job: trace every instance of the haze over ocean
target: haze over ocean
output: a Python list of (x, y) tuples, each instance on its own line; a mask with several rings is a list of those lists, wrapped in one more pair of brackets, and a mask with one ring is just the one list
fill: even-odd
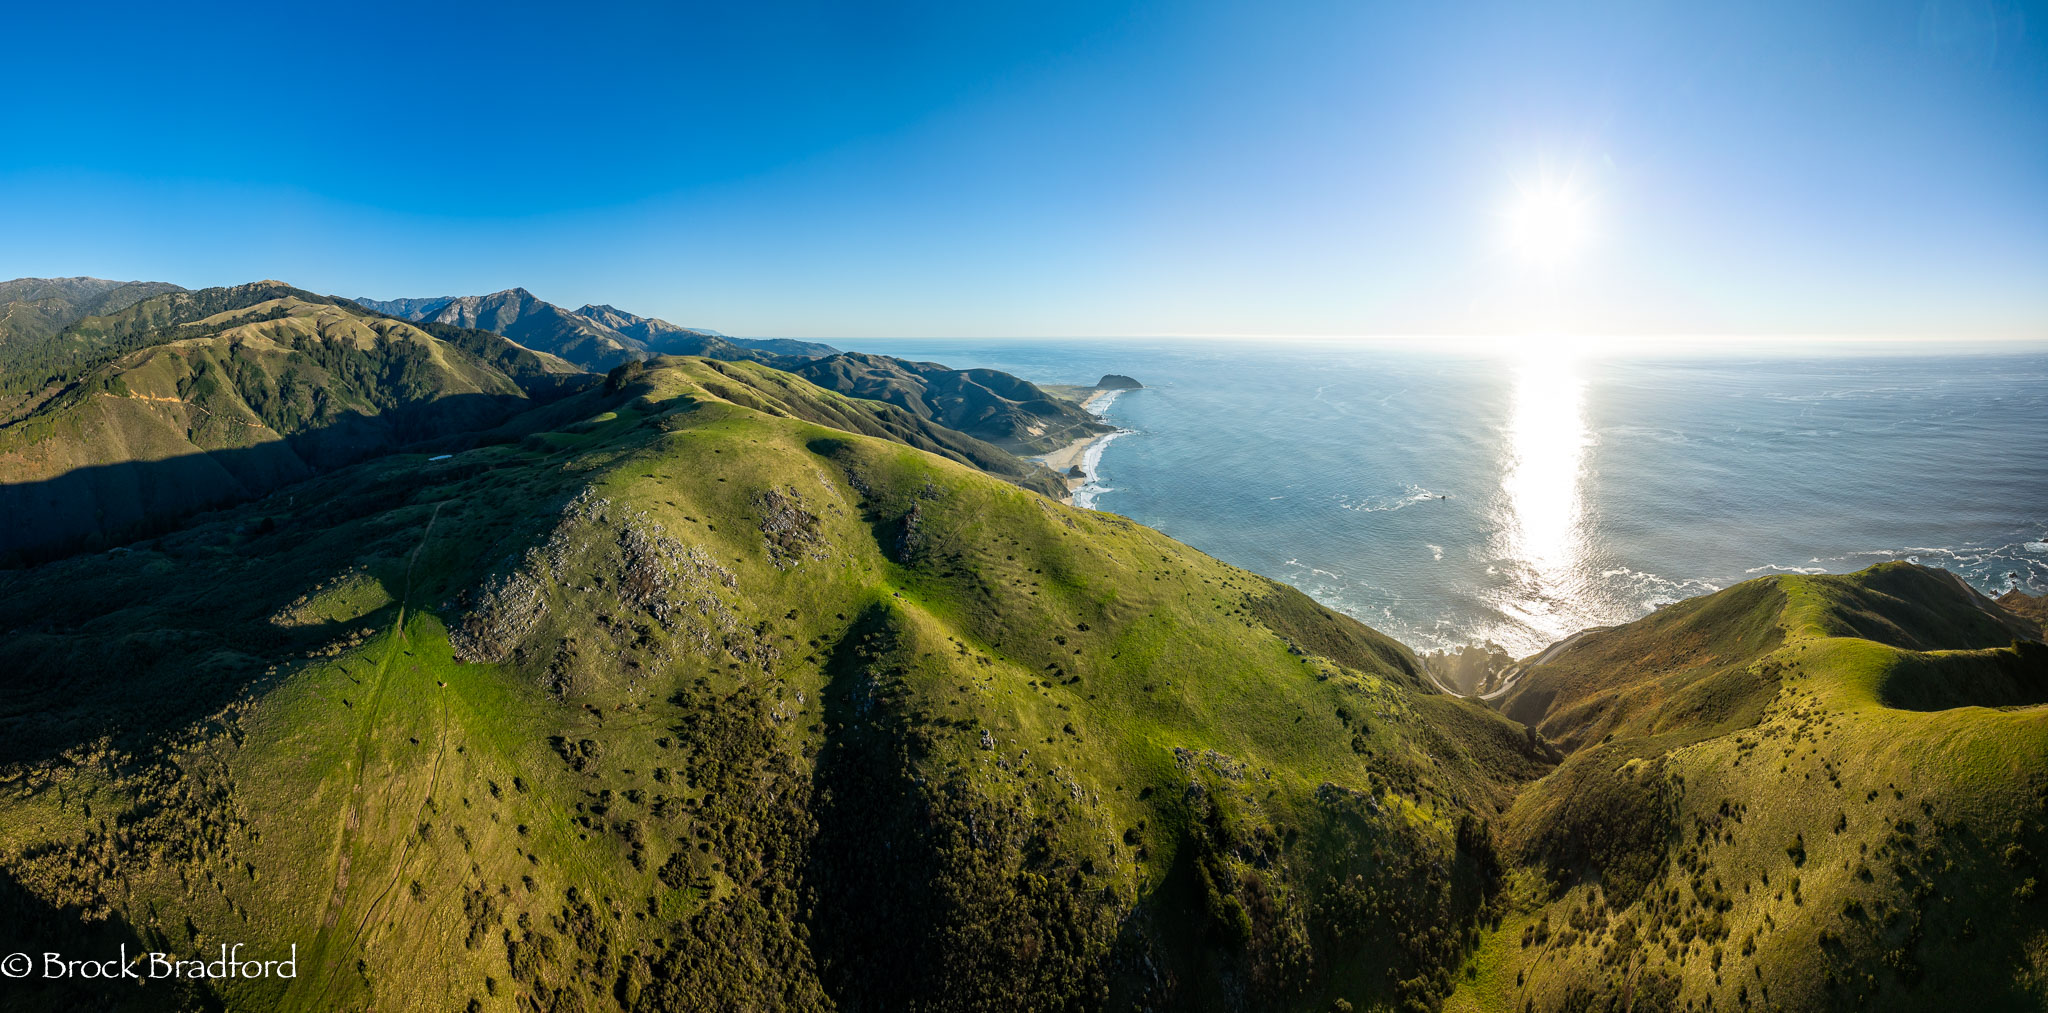
[(1665, 603), (1772, 572), (1847, 572), (1897, 557), (1955, 570), (1982, 591), (2048, 590), (2048, 360), (2048, 353), (1525, 358), (1354, 345), (1193, 340), (865, 340), (843, 343), (861, 350), (1009, 371), (1038, 382), (1090, 383), (1107, 371), (1130, 374), (1149, 386), (1114, 400), (1106, 417), (1131, 431), (1102, 451), (1092, 505), (1155, 527), (1223, 560), (1287, 582), (1423, 650), (1491, 640), (1521, 655), (1585, 627), (1632, 620)]

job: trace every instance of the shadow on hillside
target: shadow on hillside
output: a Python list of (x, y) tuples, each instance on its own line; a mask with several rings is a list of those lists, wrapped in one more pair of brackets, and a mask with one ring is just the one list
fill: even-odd
[(1055, 831), (1002, 793), (974, 783), (973, 776), (994, 776), (994, 767), (947, 775), (942, 782), (919, 774), (919, 763), (934, 746), (930, 728), (945, 727), (947, 734), (973, 734), (973, 729), (913, 712), (905, 680), (908, 647), (893, 608), (876, 603), (860, 615), (829, 660), (822, 707), (828, 733), (813, 773), (818, 829), (804, 877), (815, 901), (808, 937), (827, 993), (842, 1011), (987, 1008), (1054, 1009), (1097, 1006), (1107, 993), (1103, 962), (1110, 929), (1094, 916), (1098, 892), (1056, 859)]
[(1880, 701), (1889, 707), (1906, 710), (1935, 711), (1969, 706), (2012, 707), (2048, 703), (2048, 647), (2036, 641), (2019, 640), (2004, 648), (1946, 653), (1902, 653), (1879, 679), (1877, 689)]
[(223, 1009), (220, 1000), (203, 981), (85, 978), (82, 968), (51, 968), (44, 955), (54, 953), (71, 960), (119, 961), (124, 953), (139, 974), (147, 974), (147, 953), (160, 952), (189, 959), (200, 956), (198, 944), (182, 931), (173, 939), (152, 931), (146, 939), (118, 916), (89, 921), (79, 909), (52, 905), (20, 882), (12, 869), (0, 868), (0, 960), (28, 960), (23, 966), (5, 965), (6, 977), (0, 979), (0, 1007), (14, 1012), (100, 1010), (130, 1013)]
[[(258, 686), (390, 625), (416, 559), (421, 575), (446, 571), (470, 580), (490, 559), (523, 551), (539, 535), (527, 495), (551, 496), (522, 462), (472, 454), (444, 462), (365, 463), (274, 492), (266, 499), (226, 512), (190, 516), (183, 527), (125, 550), (0, 571), (0, 766), (42, 764), (73, 753), (83, 762), (178, 748), (188, 730), (204, 739), (233, 722), (223, 709)], [(308, 600), (326, 581), (364, 581), (354, 607), (315, 606)], [(413, 606), (430, 608), (454, 589), (411, 582)], [(545, 408), (500, 435), (516, 438), (530, 422), (552, 422)], [(495, 438), (488, 432), (446, 439), (431, 448)], [(442, 509), (432, 543), (421, 541), (438, 509)]]
[(933, 995), (945, 970), (932, 944), (932, 929), (941, 916), (934, 878), (942, 864), (926, 831), (926, 807), (910, 770), (913, 741), (902, 713), (888, 705), (886, 684), (894, 675), (885, 662), (896, 646), (895, 620), (887, 605), (874, 604), (858, 615), (827, 661), (821, 706), (827, 731), (813, 774), (819, 830), (804, 874), (817, 901), (812, 920), (811, 944), (823, 984), (840, 1008), (849, 1012), (905, 1009)]
[(515, 442), (542, 420), (573, 391), (552, 393), (547, 401), (509, 395), (460, 394), (375, 415), (346, 414), (331, 424), (253, 446), (79, 468), (46, 480), (0, 485), (0, 516), (10, 520), (0, 531), (0, 568), (39, 564), (82, 552), (98, 551), (171, 532), (196, 513), (256, 499), (298, 482), (377, 456), (404, 451), (451, 453), (484, 445)]

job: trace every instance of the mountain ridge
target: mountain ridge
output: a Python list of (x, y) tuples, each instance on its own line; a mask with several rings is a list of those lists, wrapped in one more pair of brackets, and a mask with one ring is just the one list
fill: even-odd
[(63, 278), (21, 278), (0, 283), (0, 346), (20, 341), (46, 338), (84, 317), (116, 312), (151, 296), (183, 289), (164, 282), (120, 281), (83, 276)]
[(660, 319), (634, 315), (608, 305), (588, 304), (574, 311), (543, 301), (525, 288), (515, 287), (484, 295), (384, 300), (357, 298), (354, 303), (413, 322), (433, 322), (488, 330), (600, 372), (629, 359), (668, 354), (775, 362), (780, 357), (808, 358), (836, 353), (832, 346), (790, 339), (740, 339), (707, 330), (681, 327)]
[[(151, 531), (192, 511), (252, 496), (405, 443), (483, 428), (559, 394), (574, 376), (567, 364), (482, 332), (435, 334), (401, 323), (289, 293), (177, 323), (173, 336), (115, 356), (52, 396), (0, 425), (0, 506), (15, 522), (0, 532), (0, 559), (22, 560)], [(265, 283), (241, 290), (245, 298), (297, 291)], [(219, 305), (211, 296), (181, 308), (186, 317)], [(176, 317), (180, 309), (163, 308), (145, 319)]]
[(950, 427), (1023, 454), (1046, 453), (1078, 439), (1110, 431), (1114, 428), (1078, 406), (1049, 394), (1037, 386), (1007, 373), (986, 369), (955, 370), (937, 363), (913, 361), (867, 353), (845, 352), (792, 365), (791, 371), (825, 387), (855, 396), (894, 404)]

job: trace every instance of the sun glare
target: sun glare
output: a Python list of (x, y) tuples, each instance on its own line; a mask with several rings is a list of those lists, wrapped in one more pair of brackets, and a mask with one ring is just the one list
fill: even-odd
[(1586, 196), (1567, 183), (1545, 183), (1536, 186), (1521, 188), (1505, 217), (1505, 242), (1509, 249), (1526, 261), (1546, 267), (1561, 266), (1573, 258), (1591, 237), (1591, 206)]

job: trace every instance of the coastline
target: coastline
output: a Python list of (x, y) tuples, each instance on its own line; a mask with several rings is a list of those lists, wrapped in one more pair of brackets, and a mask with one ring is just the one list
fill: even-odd
[[(1085, 487), (1096, 480), (1102, 447), (1126, 430), (1119, 429), (1108, 433), (1097, 434), (1072, 441), (1056, 450), (1029, 458), (1050, 468), (1061, 475), (1066, 484), (1066, 492), (1061, 501), (1066, 504), (1087, 507), (1088, 503), (1076, 503), (1077, 494)], [(1102, 413), (1123, 391), (1119, 389), (1097, 389), (1079, 402), (1080, 407), (1101, 419)], [(1082, 474), (1071, 474), (1077, 467)]]

